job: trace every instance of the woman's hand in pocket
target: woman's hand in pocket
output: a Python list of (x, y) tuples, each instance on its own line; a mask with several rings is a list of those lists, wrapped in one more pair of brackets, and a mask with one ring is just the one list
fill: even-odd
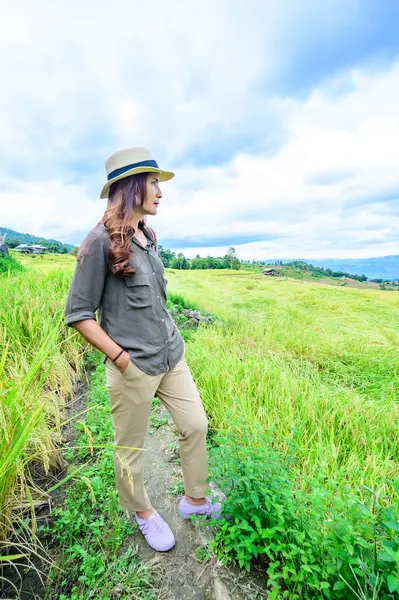
[(124, 351), (115, 363), (122, 373), (124, 373), (127, 369), (129, 365), (130, 361), (130, 356), (128, 352)]

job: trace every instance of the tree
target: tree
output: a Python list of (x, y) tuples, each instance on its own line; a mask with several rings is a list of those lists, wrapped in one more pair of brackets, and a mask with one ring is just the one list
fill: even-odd
[(206, 258), (203, 258), (198, 255), (197, 254), (195, 258), (191, 260), (191, 269), (203, 269), (207, 268), (207, 262)]
[(158, 252), (159, 252), (159, 256), (161, 259), (165, 267), (167, 268), (171, 266), (171, 262), (176, 258), (176, 253), (168, 249), (164, 249), (161, 245), (159, 245)]
[(206, 268), (209, 269), (217, 269), (218, 267), (218, 261), (217, 259), (213, 257), (208, 255), (206, 258)]
[(170, 268), (177, 269), (186, 269), (184, 270), (190, 269), (190, 264), (187, 258), (181, 253), (180, 253), (170, 261)]
[(225, 255), (223, 259), (226, 266), (225, 268), (240, 270), (241, 264), (238, 258), (237, 253), (234, 247), (229, 247), (227, 254)]

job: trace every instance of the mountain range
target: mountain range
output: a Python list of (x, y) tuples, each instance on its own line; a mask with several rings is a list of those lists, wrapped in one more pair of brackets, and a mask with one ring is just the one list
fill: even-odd
[(355, 275), (364, 275), (369, 279), (381, 279), (389, 281), (399, 281), (399, 255), (389, 255), (391, 256), (364, 258), (360, 259), (336, 259), (332, 258), (320, 259), (292, 259), (282, 260), (283, 263), (293, 260), (303, 260), (316, 266), (330, 269), (334, 271), (341, 271)]
[(64, 248), (68, 251), (72, 250), (74, 246), (70, 244), (65, 244), (57, 240), (52, 239), (48, 239), (41, 237), (35, 236), (27, 233), (23, 233), (4, 227), (0, 227), (0, 234), (6, 234), (6, 242), (10, 247), (14, 247), (20, 244), (40, 244), (44, 242), (50, 244), (54, 244), (58, 245), (62, 248)]

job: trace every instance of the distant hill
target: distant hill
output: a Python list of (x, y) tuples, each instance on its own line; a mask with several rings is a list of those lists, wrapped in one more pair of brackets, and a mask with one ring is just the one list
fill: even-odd
[(9, 247), (13, 248), (21, 244), (41, 244), (46, 245), (50, 249), (54, 251), (68, 252), (74, 248), (74, 246), (70, 244), (65, 244), (57, 240), (44, 238), (25, 233), (23, 233), (10, 229), (4, 227), (0, 227), (0, 234), (6, 234), (6, 242)]
[[(281, 263), (285, 264), (294, 260), (302, 260), (315, 266), (333, 270), (347, 273), (354, 275), (365, 275), (369, 280), (376, 279), (380, 279), (388, 281), (399, 281), (399, 255), (391, 255), (391, 256), (357, 259), (282, 259)], [(273, 264), (275, 260), (268, 260), (266, 264)]]
[(390, 256), (369, 258), (363, 259), (319, 259), (309, 260), (313, 265), (331, 269), (334, 271), (344, 271), (351, 274), (359, 275), (364, 274), (369, 279), (399, 280), (399, 255), (392, 255)]

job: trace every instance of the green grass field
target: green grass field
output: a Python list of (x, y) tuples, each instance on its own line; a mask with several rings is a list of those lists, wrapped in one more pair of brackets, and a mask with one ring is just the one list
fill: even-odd
[(23, 254), (11, 249), (10, 255), (20, 262), (25, 267), (41, 273), (46, 274), (56, 270), (60, 270), (68, 272), (73, 270), (76, 258), (69, 254), (64, 255), (56, 254), (45, 254), (41, 255), (29, 254)]
[(285, 279), (268, 279), (257, 274), (219, 272), (176, 271), (167, 273), (170, 289), (223, 318), (226, 325), (211, 331), (202, 330), (189, 350), (190, 364), (201, 389), (213, 426), (221, 430), (228, 426), (227, 408), (245, 415), (249, 422), (260, 422), (274, 430), (276, 438), (283, 445), (294, 438), (305, 477), (322, 466), (328, 474), (343, 478), (351, 483), (384, 486), (386, 480), (398, 473), (399, 445), (397, 430), (399, 411), (399, 295), (388, 292), (339, 288)]
[[(181, 294), (205, 310), (212, 312), (224, 320), (224, 326), (211, 330), (203, 329), (197, 335), (197, 342), (189, 346), (189, 359), (214, 428), (221, 429), (227, 426), (226, 408), (245, 414), (249, 422), (257, 421), (272, 428), (283, 446), (294, 437), (305, 475), (323, 466), (328, 472), (354, 483), (381, 486), (398, 472), (399, 442), (397, 434), (399, 384), (399, 295), (391, 292), (338, 288), (289, 279), (269, 279), (256, 272), (200, 271), (166, 271), (170, 291)], [(50, 318), (54, 310), (60, 319), (62, 304), (75, 259), (68, 255), (16, 256), (31, 274), (2, 286), (1, 299), (9, 309), (3, 328), (7, 335), (8, 349), (24, 373), (29, 369), (34, 347), (44, 346), (37, 337), (25, 346), (22, 334), (25, 326), (21, 318), (30, 319), (29, 327), (37, 326), (38, 334), (45, 335), (40, 322)], [(63, 283), (56, 299), (50, 291), (55, 276)], [(44, 275), (57, 269), (58, 273), (37, 282), (37, 274)]]
[[(223, 557), (231, 556), (247, 567), (265, 551), (269, 559), (267, 571), (274, 598), (329, 598), (392, 599), (399, 588), (399, 552), (397, 502), (392, 484), (398, 474), (399, 458), (399, 294), (371, 289), (352, 289), (284, 278), (270, 279), (248, 269), (239, 272), (165, 270), (170, 292), (217, 317), (216, 325), (201, 328), (187, 341), (187, 358), (208, 413), (214, 450), (225, 458), (211, 459), (212, 471), (230, 484), (237, 506), (251, 498), (252, 508), (219, 534), (216, 544)], [(0, 534), (4, 542), (14, 503), (28, 495), (33, 506), (34, 483), (29, 477), (29, 464), (39, 460), (46, 470), (59, 459), (57, 448), (65, 403), (72, 392), (72, 382), (82, 367), (83, 348), (77, 335), (63, 324), (64, 303), (75, 258), (68, 256), (18, 257), (28, 270), (15, 276), (1, 275), (0, 306), (2, 317), (0, 329), (0, 510), (2, 517)], [(230, 435), (235, 441), (230, 450), (222, 449)], [(263, 513), (268, 527), (259, 530)], [(269, 477), (266, 488), (259, 485), (265, 476)], [(349, 594), (347, 580), (356, 588)], [(264, 541), (272, 534), (275, 543)], [(277, 486), (267, 502), (268, 492)]]

